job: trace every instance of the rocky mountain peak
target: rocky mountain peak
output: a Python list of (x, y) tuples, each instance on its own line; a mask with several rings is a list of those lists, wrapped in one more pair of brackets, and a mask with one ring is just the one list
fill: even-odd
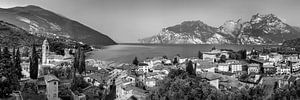
[(177, 33), (197, 33), (205, 31), (208, 33), (209, 33), (213, 32), (216, 28), (209, 26), (203, 22), (199, 20), (195, 21), (185, 21), (180, 24), (174, 26), (168, 27), (167, 26), (166, 30), (171, 31)]
[(256, 15), (253, 15), (250, 21), (252, 24), (256, 24), (259, 23), (257, 24), (261, 23), (265, 24), (272, 23), (276, 24), (277, 23), (282, 23), (282, 22), (278, 17), (273, 14), (265, 14), (265, 15), (257, 13)]
[(230, 20), (226, 21), (224, 24), (219, 27), (219, 31), (222, 33), (233, 36), (233, 37), (237, 37), (240, 33), (241, 30), (240, 29), (242, 28), (242, 24), (243, 24), (241, 21), (241, 19), (236, 20), (238, 21)]
[(166, 28), (158, 35), (145, 39), (141, 39), (142, 43), (161, 43), (162, 38), (164, 43), (183, 43), (206, 44), (274, 44), (281, 43), (286, 40), (295, 38), (300, 37), (300, 32), (295, 30), (298, 28), (292, 27), (285, 23), (281, 21), (278, 17), (273, 14), (262, 14), (256, 13), (258, 14), (253, 15), (249, 21), (244, 22), (240, 19), (236, 20), (228, 20), (222, 25), (218, 28), (213, 27), (206, 24), (201, 21), (185, 21), (180, 24)]

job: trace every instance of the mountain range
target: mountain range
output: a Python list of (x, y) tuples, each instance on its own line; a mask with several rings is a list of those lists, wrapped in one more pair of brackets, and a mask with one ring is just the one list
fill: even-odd
[(180, 24), (164, 28), (157, 35), (139, 40), (142, 43), (146, 43), (169, 44), (259, 44), (280, 44), (287, 40), (291, 39), (300, 38), (300, 28), (298, 27), (291, 26), (283, 22), (283, 21), (273, 14), (268, 14), (262, 15), (264, 14), (257, 14), (252, 16), (249, 21), (242, 21), (241, 19), (237, 20), (231, 20), (227, 21), (222, 25), (218, 27), (214, 27), (210, 26), (199, 20), (197, 21), (185, 21)]
[(4, 21), (22, 29), (26, 31), (30, 34), (41, 37), (52, 38), (61, 38), (73, 40), (75, 41), (84, 43), (84, 44), (100, 46), (105, 45), (109, 45), (116, 44), (116, 42), (114, 41), (109, 37), (101, 33), (82, 24), (76, 21), (67, 18), (63, 16), (42, 8), (37, 6), (31, 5), (23, 7), (18, 7), (10, 8), (6, 9), (0, 8), (0, 20)]

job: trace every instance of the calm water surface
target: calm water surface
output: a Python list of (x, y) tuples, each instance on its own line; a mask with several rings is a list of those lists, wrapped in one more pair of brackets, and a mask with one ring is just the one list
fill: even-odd
[(253, 48), (258, 49), (274, 47), (279, 47), (279, 45), (242, 45), (224, 44), (220, 45), (216, 44), (196, 44), (198, 45), (192, 44), (187, 44), (167, 45), (151, 45), (135, 44), (129, 45), (131, 44), (120, 44), (122, 45), (118, 45), (106, 46), (104, 49), (98, 50), (93, 51), (88, 53), (88, 58), (95, 59), (110, 61), (122, 62), (127, 63), (131, 63), (135, 56), (139, 58), (139, 60), (143, 60), (147, 58), (148, 57), (152, 57), (161, 56), (165, 55), (171, 58), (172, 57), (178, 54), (182, 57), (196, 57), (198, 52), (198, 51), (205, 52), (206, 52), (212, 49), (211, 48), (215, 47), (218, 49), (231, 49), (236, 51), (239, 50), (243, 49), (250, 50)]

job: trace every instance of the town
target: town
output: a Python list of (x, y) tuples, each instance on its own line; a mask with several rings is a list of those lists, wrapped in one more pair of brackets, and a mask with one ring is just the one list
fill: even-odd
[[(122, 63), (90, 59), (86, 59), (84, 50), (79, 46), (75, 48), (65, 48), (64, 55), (59, 55), (54, 52), (50, 52), (48, 40), (45, 39), (41, 47), (37, 46), (33, 46), (30, 53), (26, 50), (9, 49), (6, 47), (1, 53), (1, 61), (4, 65), (1, 68), (1, 97), (10, 97), (16, 100), (87, 100), (133, 100), (160, 99), (161, 97), (156, 98), (153, 92), (167, 82), (168, 78), (177, 77), (178, 73), (187, 73), (197, 78), (208, 86), (218, 91), (229, 91), (255, 88), (260, 87), (261, 91), (255, 94), (263, 94), (263, 96), (255, 98), (251, 98), (254, 94), (249, 94), (251, 99), (270, 99), (274, 98), (281, 99), (299, 98), (300, 73), (300, 57), (298, 52), (293, 48), (287, 47), (277, 48), (265, 48), (261, 50), (242, 50), (236, 51), (224, 49), (213, 48), (208, 52), (203, 52), (199, 51), (195, 57), (184, 58), (178, 54), (173, 57), (169, 57), (165, 56), (149, 58), (140, 61), (136, 56), (131, 63)], [(17, 68), (17, 78), (5, 71), (13, 71), (5, 68), (9, 65), (10, 58), (13, 58), (14, 66), (19, 66), (22, 68)], [(39, 59), (37, 51), (41, 51), (41, 56)], [(282, 95), (279, 97), (273, 97), (278, 94)], [(282, 91), (290, 90), (284, 94)], [(9, 53), (13, 51), (12, 55)]]

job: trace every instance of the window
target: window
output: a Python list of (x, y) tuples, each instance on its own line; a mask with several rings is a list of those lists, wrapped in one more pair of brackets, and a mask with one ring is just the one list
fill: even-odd
[(54, 82), (54, 85), (56, 85), (56, 82)]

